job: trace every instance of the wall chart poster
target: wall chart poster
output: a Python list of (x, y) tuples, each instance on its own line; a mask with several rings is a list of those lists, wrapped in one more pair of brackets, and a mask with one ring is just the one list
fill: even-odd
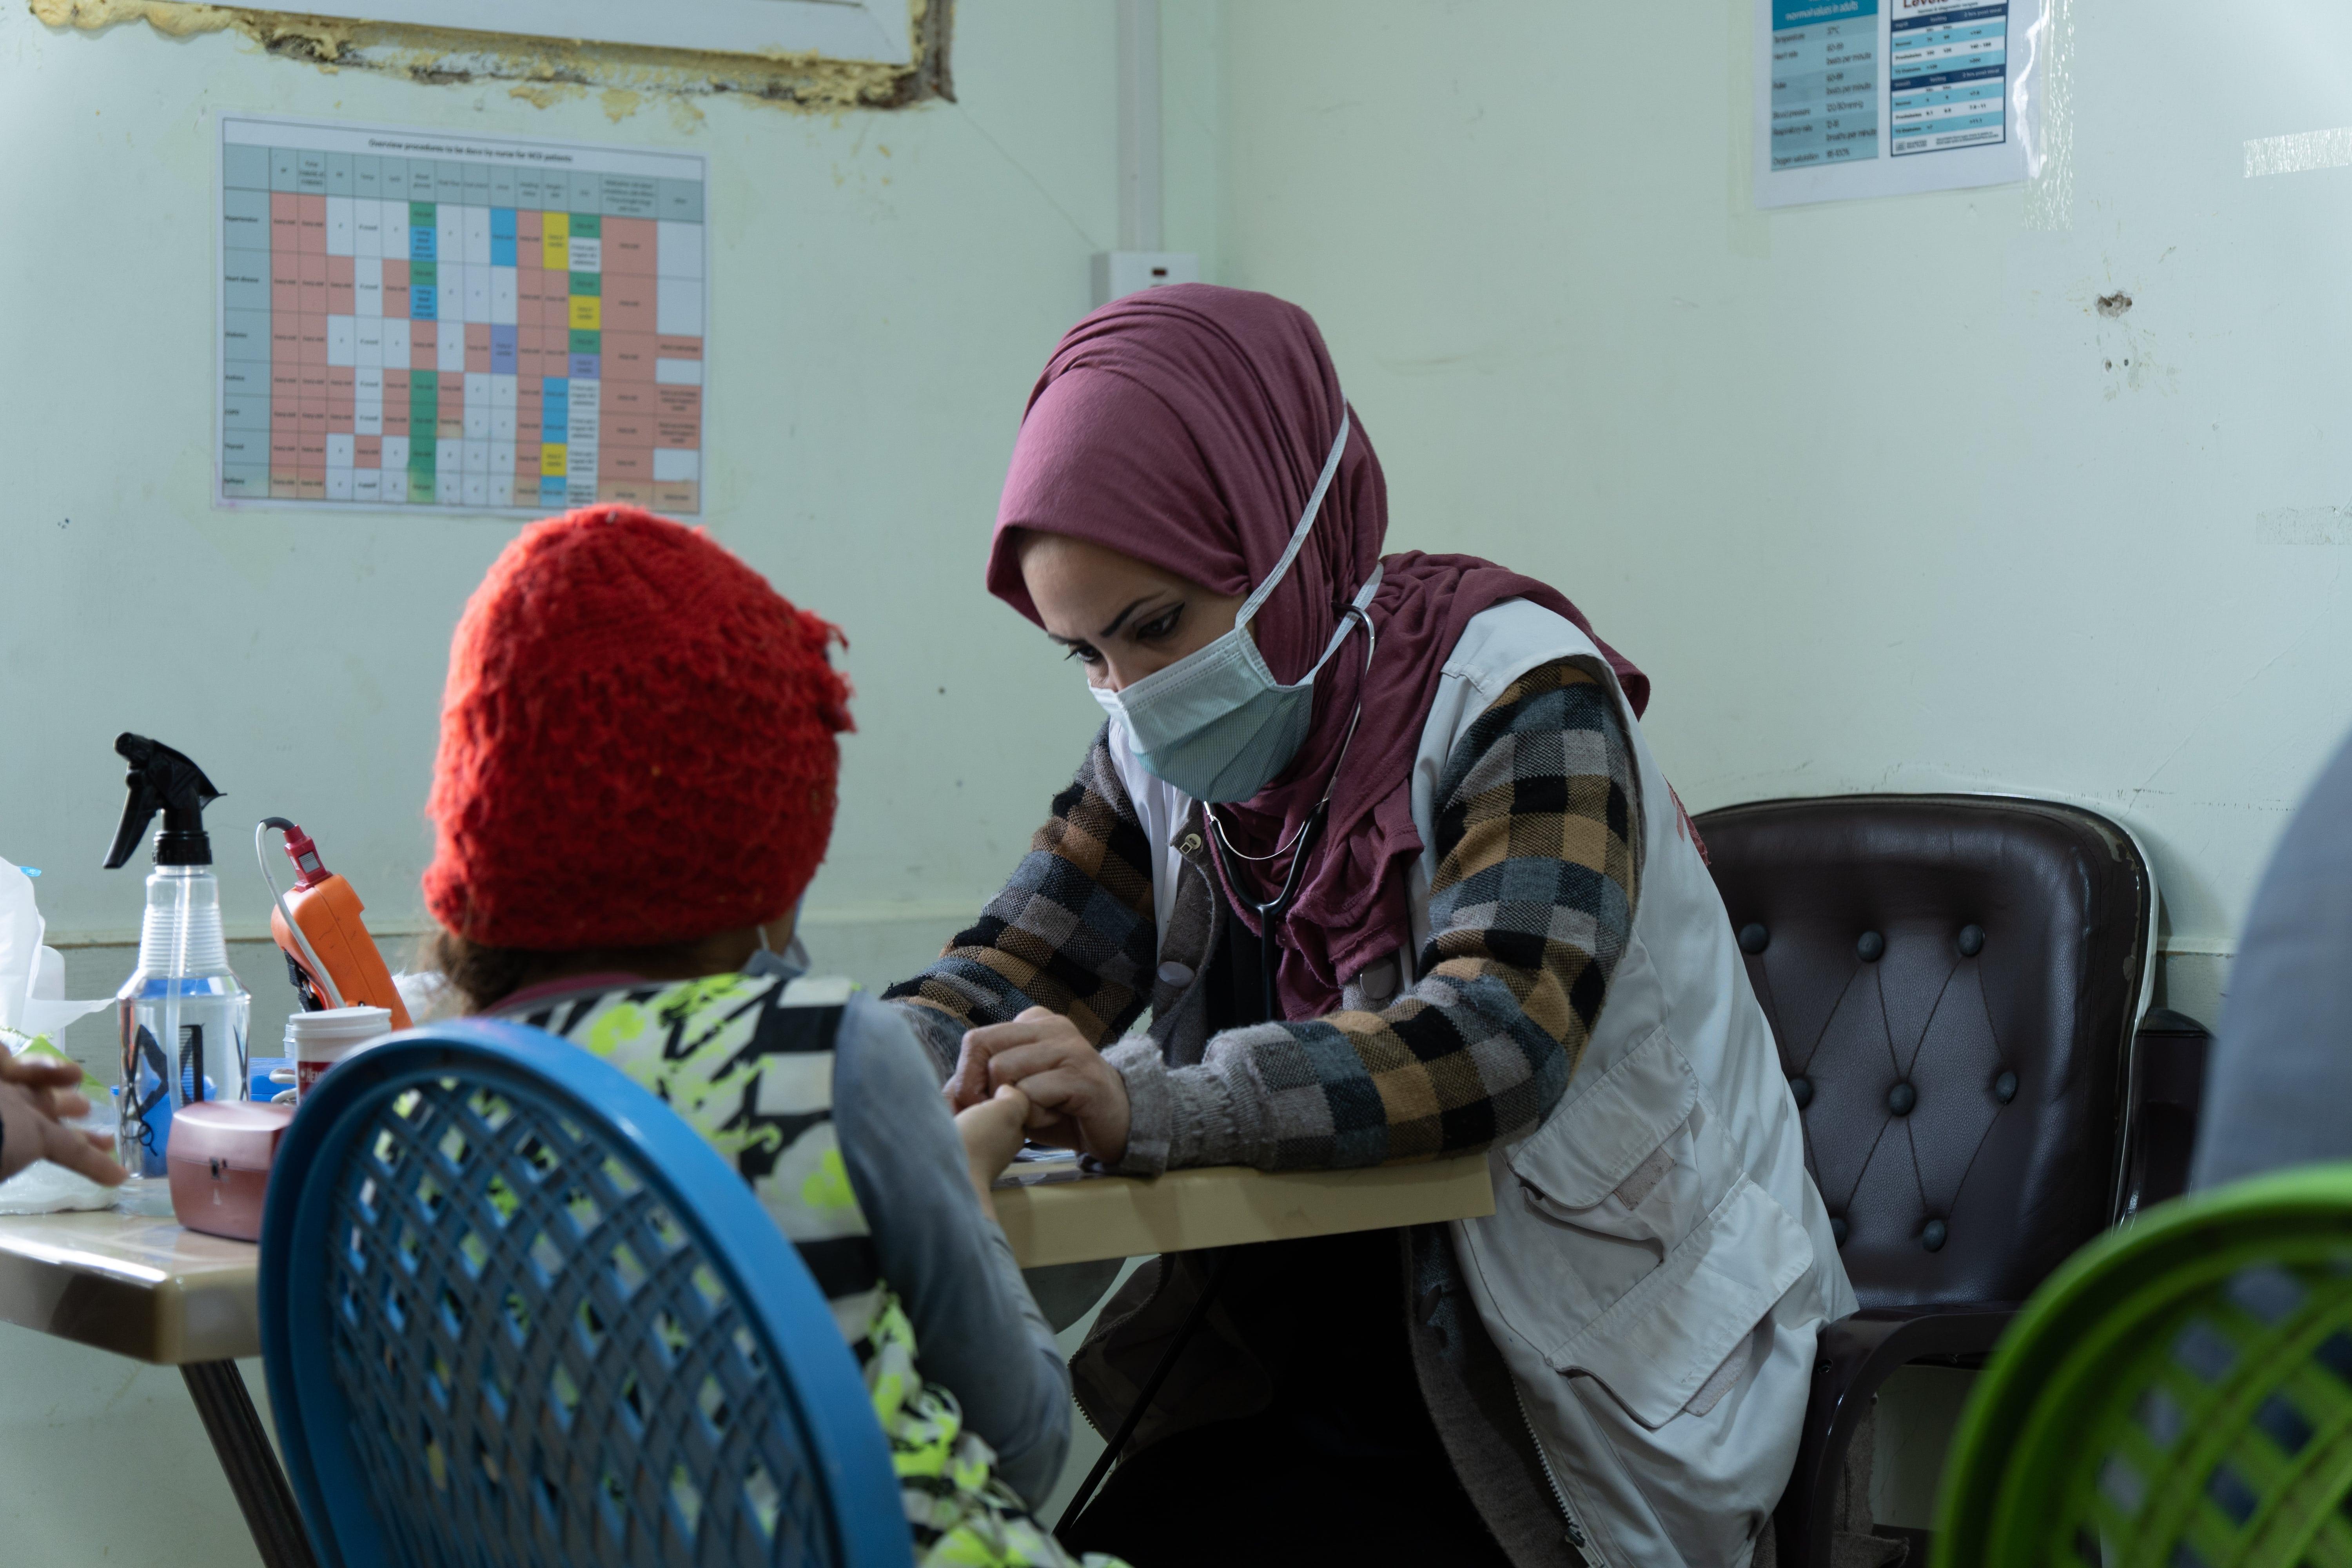
[(1759, 0), (1755, 199), (1760, 207), (2021, 181), (2038, 171), (2042, 158), (2039, 116), (2048, 39), (2048, 0)]
[(673, 516), (700, 513), (708, 293), (705, 163), (697, 155), (257, 117), (220, 118), (217, 504), (380, 508), (396, 506), (540, 514), (601, 500), (634, 502)]

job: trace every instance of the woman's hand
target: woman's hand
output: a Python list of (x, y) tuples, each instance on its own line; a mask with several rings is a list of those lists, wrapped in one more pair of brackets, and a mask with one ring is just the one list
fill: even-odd
[(63, 1125), (64, 1119), (89, 1114), (89, 1103), (79, 1089), (83, 1074), (77, 1064), (16, 1058), (0, 1047), (0, 1179), (5, 1179), (44, 1157), (101, 1184), (113, 1185), (123, 1181), (128, 1173), (104, 1152), (112, 1143), (106, 1135), (86, 1132)]
[(1044, 1007), (1031, 1007), (1010, 1022), (971, 1030), (964, 1036), (958, 1068), (945, 1089), (951, 1105), (961, 1110), (979, 1103), (1008, 1085), (1016, 1085), (1033, 1104), (1027, 1119), (1027, 1133), (1039, 1141), (1076, 1148), (1108, 1163), (1116, 1163), (1126, 1152), (1130, 1110), (1123, 1079), (1067, 1019)]

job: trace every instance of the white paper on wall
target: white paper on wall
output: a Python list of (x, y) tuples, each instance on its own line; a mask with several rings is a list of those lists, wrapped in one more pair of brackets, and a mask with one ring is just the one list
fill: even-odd
[(1995, 184), (2028, 179), (2040, 172), (2044, 155), (2040, 122), (2050, 43), (2050, 0), (1758, 0), (1754, 200), (1761, 207)]

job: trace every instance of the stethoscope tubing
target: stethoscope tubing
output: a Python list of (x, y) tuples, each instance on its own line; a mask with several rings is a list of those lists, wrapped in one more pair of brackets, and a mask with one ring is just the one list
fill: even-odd
[[(1325, 828), (1331, 795), (1361, 719), (1362, 703), (1360, 694), (1320, 799), (1288, 843), (1262, 857), (1245, 856), (1232, 847), (1212, 805), (1203, 803), (1203, 813), (1212, 830), (1209, 837), (1230, 893), (1258, 918), (1262, 963), (1262, 1002), (1265, 1022), (1282, 1022), (1276, 978), (1279, 954), (1278, 932), (1295, 902), (1304, 874)], [(1293, 855), (1279, 893), (1271, 900), (1257, 902), (1244, 899), (1233, 858), (1258, 861), (1274, 859), (1288, 849)], [(1377, 636), (1367, 615), (1351, 605), (1343, 613), (1364, 629), (1368, 644), (1363, 668), (1367, 675), (1377, 647)]]
[(1296, 851), (1279, 893), (1271, 900), (1257, 902), (1240, 896), (1241, 883), (1230, 860), (1223, 832), (1212, 817), (1211, 839), (1227, 884), (1237, 902), (1244, 904), (1258, 920), (1262, 963), (1261, 972), (1262, 1003), (1265, 1021), (1281, 1021), (1276, 980), (1279, 953), (1278, 932), (1294, 904), (1303, 879), (1303, 873), (1322, 834), (1328, 815), (1328, 794), (1313, 809), (1294, 840)]

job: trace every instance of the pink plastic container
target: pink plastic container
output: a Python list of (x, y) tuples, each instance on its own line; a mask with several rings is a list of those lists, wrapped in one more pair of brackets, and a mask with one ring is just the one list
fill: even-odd
[(233, 1238), (257, 1242), (260, 1233), (266, 1185), (278, 1148), (295, 1111), (291, 1106), (226, 1100), (189, 1104), (173, 1112), (168, 1146), (169, 1182), (175, 1216), (186, 1228)]

